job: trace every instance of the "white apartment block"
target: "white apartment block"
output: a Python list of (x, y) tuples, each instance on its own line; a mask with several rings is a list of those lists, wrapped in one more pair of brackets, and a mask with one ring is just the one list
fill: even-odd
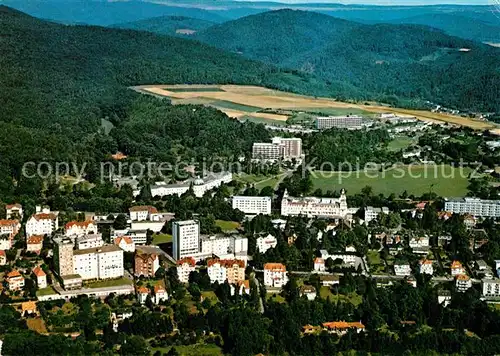
[(376, 208), (369, 206), (365, 208), (364, 219), (365, 223), (367, 224), (371, 221), (377, 219), (380, 214), (389, 214), (389, 208), (385, 207), (380, 208)]
[(97, 248), (103, 246), (104, 242), (102, 238), (102, 234), (98, 233), (94, 233), (96, 234), (80, 235), (76, 238), (76, 248), (79, 249)]
[(281, 215), (286, 216), (296, 216), (301, 215), (309, 217), (320, 217), (341, 218), (345, 218), (350, 212), (347, 206), (347, 201), (344, 189), (341, 192), (341, 196), (338, 198), (326, 198), (306, 197), (300, 198), (290, 197), (287, 191), (285, 190), (281, 205)]
[(237, 260), (227, 260), (211, 259), (207, 261), (207, 272), (209, 276), (212, 283), (218, 282), (220, 284), (224, 283), (227, 280), (229, 284), (235, 284), (244, 280), (245, 280), (245, 265), (243, 261)]
[(6, 275), (5, 280), (8, 286), (8, 289), (11, 291), (21, 290), (25, 285), (25, 280), (24, 278), (19, 271), (15, 270), (13, 270)]
[(21, 204), (19, 204), (15, 203), (17, 204), (12, 204), (6, 205), (6, 219), (10, 220), (11, 219), (19, 219), (21, 220), (23, 216), (23, 209)]
[(453, 276), (462, 275), (466, 274), (465, 268), (463, 266), (459, 261), (453, 261), (450, 268), (452, 277)]
[(78, 236), (92, 234), (97, 232), (97, 228), (95, 224), (91, 221), (85, 221), (81, 222), (75, 221), (70, 221), (72, 222), (68, 222), (65, 226), (65, 235), (68, 236)]
[(411, 268), (409, 263), (405, 263), (398, 262), (394, 263), (394, 267), (395, 275), (398, 276), (410, 276), (411, 274)]
[(334, 128), (357, 129), (361, 129), (363, 126), (363, 118), (359, 116), (355, 115), (347, 115), (345, 116), (340, 116), (318, 117), (316, 119), (316, 127), (318, 130)]
[(4, 219), (0, 220), (0, 235), (7, 235), (13, 236), (17, 234), (21, 226), (21, 225), (18, 220), (7, 220)]
[(188, 283), (189, 281), (189, 276), (191, 272), (195, 271), (195, 266), (196, 264), (194, 258), (190, 257), (177, 261), (177, 272), (178, 278), (181, 283)]
[(79, 274), (82, 278), (82, 280), (95, 279), (105, 279), (122, 277), (124, 275), (123, 260), (123, 250), (114, 245), (106, 245), (98, 248), (92, 248), (81, 250), (77, 250), (73, 251), (73, 256), (74, 274)]
[(58, 221), (58, 212), (51, 212), (50, 209), (37, 206), (36, 213), (29, 218), (26, 224), (26, 233), (27, 237), (34, 235), (50, 235), (54, 232), (59, 228)]
[(465, 292), (466, 291), (470, 288), (472, 287), (472, 283), (471, 279), (467, 275), (463, 274), (456, 276), (455, 284), (457, 291), (461, 292)]
[(429, 247), (429, 237), (427, 236), (424, 236), (420, 237), (414, 237), (410, 238), (409, 243), (409, 247), (413, 249), (416, 248)]
[(129, 209), (130, 219), (133, 221), (141, 221), (150, 220), (152, 214), (157, 214), (158, 212), (156, 208), (152, 206), (134, 206)]
[(157, 182), (151, 186), (151, 193), (153, 197), (156, 196), (181, 195), (187, 192), (191, 186), (196, 197), (202, 197), (206, 192), (219, 186), (224, 183), (229, 183), (233, 180), (231, 172), (222, 172), (220, 173), (209, 173), (204, 178), (190, 179), (180, 183), (170, 184), (163, 182)]
[(358, 258), (354, 253), (337, 253), (329, 254), (327, 250), (320, 250), (321, 258), (325, 261), (330, 258), (334, 261), (338, 259), (342, 260), (344, 264), (346, 264), (355, 265)]
[(433, 261), (426, 259), (424, 259), (419, 261), (420, 270), (420, 274), (424, 274), (433, 275)]
[(500, 200), (485, 200), (477, 198), (473, 198), (465, 197), (467, 198), (455, 199), (446, 199), (445, 204), (444, 210), (450, 212), (460, 214), (468, 214), (479, 217), (500, 217)]
[(0, 251), (3, 251), (11, 249), (12, 245), (13, 238), (12, 235), (3, 234), (5, 235), (0, 235)]
[(39, 289), (46, 288), (47, 286), (47, 280), (45, 272), (44, 272), (40, 266), (38, 266), (33, 269), (33, 274), (36, 278), (37, 286)]
[(127, 252), (135, 252), (135, 244), (131, 237), (126, 236), (122, 236), (114, 239), (114, 243), (124, 251)]
[(237, 209), (248, 215), (257, 215), (261, 214), (266, 215), (271, 215), (271, 208), (272, 198), (268, 196), (263, 197), (255, 196), (232, 196), (232, 208)]
[(172, 228), (173, 236), (173, 259), (178, 260), (187, 257), (192, 257), (200, 252), (200, 229), (199, 222), (194, 220), (188, 220), (186, 221), (177, 221), (173, 222)]
[(288, 278), (286, 268), (286, 266), (280, 263), (266, 263), (264, 266), (264, 284), (266, 287), (281, 288), (288, 282)]
[(271, 143), (254, 143), (252, 149), (252, 158), (260, 160), (282, 160), (301, 159), (303, 154), (302, 151), (302, 140), (299, 138), (288, 138), (274, 137)]
[(496, 278), (498, 279), (483, 279), (482, 282), (482, 293), (484, 297), (500, 297), (500, 279)]
[(258, 251), (263, 254), (268, 250), (271, 248), (275, 248), (277, 244), (277, 240), (276, 237), (275, 237), (270, 234), (266, 235), (268, 236), (262, 237), (262, 236), (256, 239), (256, 246)]

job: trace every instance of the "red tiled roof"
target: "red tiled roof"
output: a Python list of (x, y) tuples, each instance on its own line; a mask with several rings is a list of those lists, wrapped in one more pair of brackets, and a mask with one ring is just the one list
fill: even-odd
[(14, 203), (16, 204), (10, 204), (6, 205), (6, 209), (10, 209), (15, 208), (21, 209), (22, 207), (22, 205), (18, 203)]
[(20, 277), (21, 275), (19, 271), (15, 270), (12, 271), (7, 274), (7, 278), (9, 278)]
[(213, 259), (209, 259), (207, 262), (207, 266), (213, 266), (213, 265), (218, 263), (222, 266), (228, 268), (232, 267), (236, 264), (237, 265), (241, 268), (244, 268), (245, 266), (244, 261), (235, 259), (231, 260), (225, 260)]
[(16, 226), (20, 223), (19, 222), (18, 220), (14, 220), (0, 219), (0, 226)]
[(193, 257), (188, 257), (181, 259), (177, 261), (177, 265), (183, 265), (184, 263), (188, 263), (189, 265), (194, 266), (196, 265), (196, 263)]
[(468, 281), (470, 278), (466, 275), (464, 274), (460, 274), (456, 276), (456, 279), (459, 280)]
[(145, 294), (149, 294), (149, 289), (144, 286), (139, 287), (137, 289), (138, 293)]
[(425, 265), (431, 264), (432, 266), (433, 262), (433, 261), (426, 259), (422, 259), (424, 260), (420, 260), (420, 264), (422, 265), (426, 264)]
[(286, 267), (284, 264), (280, 263), (266, 263), (264, 266), (264, 270), (270, 270), (284, 272), (286, 271)]
[(126, 158), (129, 157), (121, 152), (118, 152), (110, 156), (114, 159), (117, 160), (121, 160)]
[(329, 322), (323, 323), (324, 328), (334, 329), (338, 329), (357, 328), (363, 329), (366, 327), (360, 322), (352, 322), (339, 321), (335, 322)]
[(239, 286), (243, 285), (245, 289), (249, 289), (250, 287), (249, 280), (244, 280), (242, 281), (238, 281), (238, 286)]
[(6, 254), (4, 250), (0, 250), (0, 256), (6, 256)]
[(39, 244), (43, 242), (43, 236), (41, 235), (33, 235), (27, 238), (27, 244)]
[(164, 287), (164, 286), (159, 283), (154, 286), (154, 290), (155, 294), (162, 293), (164, 293), (166, 291)]
[(39, 214), (35, 214), (31, 217), (33, 217), (37, 220), (54, 220), (56, 219), (56, 215), (52, 213), (37, 213)]
[(324, 264), (325, 262), (323, 258), (317, 257), (316, 259), (315, 257), (314, 264)]
[(42, 277), (47, 275), (45, 273), (40, 266), (38, 266), (33, 269), (33, 274), (38, 277)]
[(150, 213), (156, 213), (158, 212), (156, 208), (153, 206), (133, 206), (128, 210), (131, 212), (147, 211)]
[(116, 237), (114, 241), (116, 245), (118, 245), (120, 244), (122, 240), (127, 244), (133, 244), (133, 241), (131, 237), (127, 236), (123, 236), (119, 237)]
[(93, 224), (93, 222), (89, 220), (81, 222), (77, 221), (74, 221), (68, 222), (65, 226), (66, 229), (68, 229), (74, 226), (85, 228), (89, 228), (87, 227), (91, 224)]
[(451, 267), (453, 269), (460, 269), (464, 267), (462, 265), (461, 262), (455, 260), (455, 261), (452, 262)]

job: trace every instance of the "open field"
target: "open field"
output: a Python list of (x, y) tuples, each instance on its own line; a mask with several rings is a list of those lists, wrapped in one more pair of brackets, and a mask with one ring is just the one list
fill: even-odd
[(398, 136), (393, 139), (388, 145), (388, 149), (391, 151), (398, 151), (406, 148), (412, 145), (413, 144), (417, 143), (417, 140), (414, 139), (407, 136)]
[(31, 330), (36, 332), (40, 334), (45, 334), (47, 333), (47, 329), (45, 325), (44, 320), (40, 318), (30, 318), (26, 320), (27, 327)]
[[(213, 344), (197, 344), (195, 345), (179, 345), (173, 346), (180, 356), (210, 356), (223, 355), (221, 348)], [(159, 351), (163, 354), (167, 354), (172, 347), (161, 347), (157, 348), (152, 348), (151, 353), (152, 354)]]
[(216, 225), (222, 229), (222, 231), (226, 232), (227, 231), (232, 231), (238, 229), (240, 226), (241, 225), (237, 222), (220, 220), (216, 220), (215, 223)]
[(418, 196), (431, 191), (441, 196), (450, 197), (461, 196), (465, 196), (467, 192), (468, 180), (467, 176), (472, 171), (468, 168), (454, 168), (450, 166), (426, 166), (404, 166), (380, 172), (376, 170), (370, 171), (342, 172), (316, 172), (312, 176), (314, 189), (320, 188), (324, 191), (330, 190), (333, 191), (345, 188), (349, 195), (359, 193), (364, 186), (371, 186), (374, 194), (380, 194), (389, 195), (392, 193), (398, 195), (402, 193), (406, 190), (409, 195), (413, 194)]
[(173, 104), (184, 103), (181, 101), (203, 98), (203, 104), (218, 107), (229, 116), (238, 118), (247, 115), (255, 116), (259, 111), (264, 109), (321, 112), (329, 114), (328, 110), (333, 110), (330, 114), (349, 113), (369, 113), (373, 114), (386, 113), (392, 113), (404, 116), (414, 116), (420, 120), (430, 122), (446, 122), (479, 130), (492, 129), (498, 127), (491, 123), (452, 115), (419, 110), (414, 110), (388, 107), (374, 103), (368, 103), (371, 105), (346, 103), (327, 98), (315, 98), (307, 96), (283, 92), (262, 87), (238, 85), (144, 85), (131, 88), (139, 92), (171, 98)]
[(153, 245), (158, 245), (166, 243), (172, 242), (172, 235), (168, 234), (158, 234), (153, 236)]

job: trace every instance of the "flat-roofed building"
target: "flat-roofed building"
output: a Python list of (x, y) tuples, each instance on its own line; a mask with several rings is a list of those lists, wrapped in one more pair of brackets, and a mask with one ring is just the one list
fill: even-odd
[(446, 198), (444, 210), (450, 212), (458, 214), (468, 214), (479, 217), (500, 217), (500, 200), (486, 200), (478, 198), (464, 197), (466, 198)]
[(184, 221), (174, 221), (172, 225), (173, 239), (173, 258), (177, 260), (187, 257), (192, 257), (200, 252), (200, 226), (198, 221), (194, 220), (188, 220)]
[(301, 159), (303, 155), (302, 150), (302, 140), (299, 138), (288, 138), (274, 137), (271, 143), (254, 143), (252, 149), (252, 158), (258, 160), (267, 160), (271, 161), (278, 160), (284, 160)]
[(237, 209), (248, 215), (257, 215), (261, 214), (266, 215), (271, 215), (271, 208), (272, 198), (269, 196), (262, 196), (264, 197), (256, 196), (232, 196), (232, 208)]
[(363, 119), (361, 116), (353, 115), (346, 115), (344, 116), (337, 116), (321, 117), (317, 117), (315, 122), (316, 124), (316, 128), (319, 130), (334, 128), (351, 129), (361, 129), (363, 126)]
[(347, 205), (347, 199), (344, 191), (342, 188), (340, 198), (327, 198), (305, 197), (292, 197), (288, 195), (288, 191), (285, 190), (281, 204), (281, 215), (286, 216), (296, 216), (301, 215), (309, 217), (316, 217), (345, 218), (350, 212)]
[(123, 259), (123, 250), (115, 245), (104, 245), (104, 246), (73, 251), (73, 255), (74, 273), (80, 275), (83, 280), (94, 279), (105, 279), (118, 278), (124, 276)]

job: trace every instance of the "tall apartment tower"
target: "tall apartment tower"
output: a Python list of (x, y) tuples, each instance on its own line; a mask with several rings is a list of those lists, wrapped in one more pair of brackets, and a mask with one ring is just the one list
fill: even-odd
[(177, 260), (187, 257), (192, 257), (200, 252), (200, 229), (199, 222), (195, 220), (187, 220), (185, 221), (177, 221), (173, 222), (172, 228), (173, 232), (173, 258)]
[(54, 266), (59, 276), (63, 276), (70, 275), (74, 274), (73, 257), (73, 250), (74, 244), (71, 239), (67, 238), (61, 238), (57, 239), (54, 239), (55, 244), (54, 247)]

